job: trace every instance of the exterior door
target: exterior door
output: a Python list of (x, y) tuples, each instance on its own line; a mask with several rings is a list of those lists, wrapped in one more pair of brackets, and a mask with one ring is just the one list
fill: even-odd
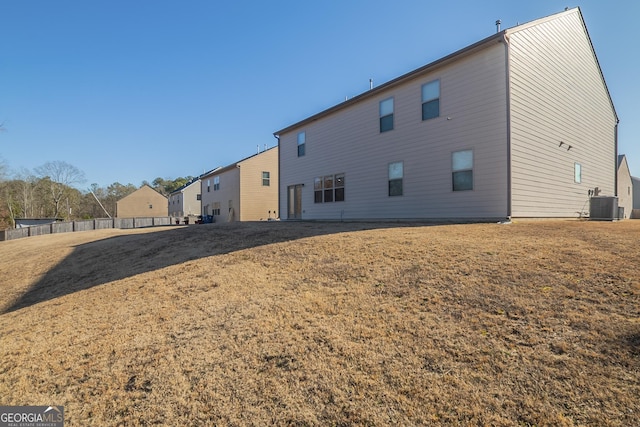
[(288, 219), (302, 219), (302, 184), (288, 186)]

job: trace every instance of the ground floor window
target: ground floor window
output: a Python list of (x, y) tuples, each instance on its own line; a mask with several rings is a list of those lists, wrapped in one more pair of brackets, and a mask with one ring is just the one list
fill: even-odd
[(403, 195), (403, 162), (396, 162), (388, 164), (388, 196), (399, 196)]
[(456, 151), (452, 153), (452, 175), (453, 191), (458, 191), (473, 190), (473, 150)]
[(314, 203), (320, 203), (337, 202), (345, 200), (345, 177), (344, 173), (324, 176), (314, 178)]

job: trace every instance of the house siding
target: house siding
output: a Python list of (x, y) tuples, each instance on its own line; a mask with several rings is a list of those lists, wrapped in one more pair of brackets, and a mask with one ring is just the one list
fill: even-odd
[(618, 207), (624, 208), (624, 217), (620, 219), (626, 219), (630, 218), (632, 213), (634, 196), (633, 191), (633, 185), (627, 161), (626, 156), (620, 156), (620, 159), (617, 173), (618, 173), (617, 185)]
[[(304, 123), (299, 127), (291, 127), (280, 136), (280, 210), (282, 218), (287, 218), (287, 187), (302, 183), (302, 219), (435, 219), (504, 218), (508, 211), (507, 130), (505, 46), (495, 40), (483, 49), (469, 53), (454, 62), (431, 68), (409, 80), (387, 88), (373, 96), (314, 121)], [(468, 149), (474, 150), (473, 191), (452, 191), (451, 152)], [(345, 173), (345, 202), (314, 203), (314, 178), (337, 173)], [(436, 79), (440, 79), (440, 117), (421, 121), (421, 85)], [(397, 161), (404, 162), (403, 196), (388, 197), (388, 164)], [(394, 97), (394, 130), (379, 132), (379, 101)], [(306, 132), (305, 156), (297, 156), (297, 133)]]
[[(239, 195), (240, 201), (240, 213), (239, 217), (241, 221), (248, 221), (263, 220), (277, 217), (278, 205), (278, 147), (274, 147), (259, 154), (239, 163), (240, 169), (240, 191)], [(262, 172), (270, 172), (270, 186), (263, 186), (262, 179)]]
[(116, 202), (116, 218), (122, 218), (147, 217), (168, 216), (168, 199), (150, 187), (145, 185), (131, 194)]
[[(215, 220), (218, 222), (229, 222), (238, 220), (238, 214), (240, 207), (240, 173), (238, 168), (234, 167), (222, 171), (202, 178), (202, 205), (207, 207), (205, 214), (212, 214), (212, 210), (215, 203), (219, 203), (220, 209), (220, 215), (216, 215)], [(214, 190), (214, 177), (220, 177), (219, 190)], [(211, 181), (210, 191), (207, 192), (206, 182), (209, 178)]]
[[(615, 195), (616, 154), (615, 137), (616, 116), (579, 10), (575, 9), (507, 34), (509, 44), (511, 172), (512, 217), (574, 217), (588, 205), (588, 191), (597, 187), (606, 195)], [(581, 183), (574, 182), (574, 163), (580, 163), (582, 171)]]

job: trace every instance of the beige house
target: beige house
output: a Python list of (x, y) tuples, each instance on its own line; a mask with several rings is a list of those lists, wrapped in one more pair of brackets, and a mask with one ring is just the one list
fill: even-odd
[(619, 219), (626, 219), (631, 217), (633, 206), (633, 184), (628, 165), (627, 160), (625, 155), (619, 155), (618, 158), (617, 181), (617, 185), (618, 207), (623, 209), (623, 216)]
[(280, 148), (279, 210), (283, 219), (503, 219), (509, 217), (576, 217), (589, 201), (590, 190), (599, 187), (601, 196), (616, 194), (617, 132), (618, 119), (580, 10), (575, 8), (554, 15), (498, 32), (476, 43), (276, 132)]
[(146, 217), (158, 217), (162, 216), (166, 217), (168, 214), (168, 204), (167, 197), (159, 193), (147, 185), (144, 185), (134, 192), (116, 202), (116, 218), (123, 218)]
[(278, 217), (278, 154), (279, 148), (276, 146), (222, 168), (216, 169), (201, 176), (202, 211), (203, 215), (213, 215), (216, 222), (245, 221), (250, 221), (274, 219)]
[(172, 192), (168, 198), (168, 212), (170, 217), (181, 218), (187, 216), (196, 216), (201, 214), (201, 186), (200, 179), (196, 178), (182, 187)]

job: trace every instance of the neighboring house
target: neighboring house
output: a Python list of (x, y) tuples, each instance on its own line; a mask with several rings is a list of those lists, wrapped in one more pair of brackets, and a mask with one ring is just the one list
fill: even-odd
[(168, 206), (167, 197), (159, 193), (146, 184), (134, 192), (116, 202), (116, 218), (153, 217), (168, 216)]
[(625, 155), (618, 155), (617, 184), (618, 207), (623, 209), (623, 215), (619, 219), (626, 219), (631, 217), (634, 199), (633, 194), (633, 185), (626, 157)]
[(168, 200), (168, 210), (169, 216), (181, 218), (182, 217), (194, 215), (200, 215), (201, 211), (201, 186), (199, 178), (195, 178), (184, 186), (170, 193)]
[(201, 176), (202, 211), (203, 215), (214, 215), (217, 222), (265, 220), (277, 218), (278, 202), (278, 154), (279, 148), (276, 146), (222, 168), (216, 169)]
[(631, 177), (632, 183), (632, 191), (633, 209), (630, 218), (636, 219), (640, 219), (640, 178), (635, 177)]
[(279, 140), (280, 165), (279, 208), (283, 219), (501, 219), (508, 217), (576, 217), (588, 204), (590, 191), (598, 186), (601, 195), (616, 195), (617, 116), (580, 11), (575, 8), (494, 34), (474, 44), (274, 133)]

